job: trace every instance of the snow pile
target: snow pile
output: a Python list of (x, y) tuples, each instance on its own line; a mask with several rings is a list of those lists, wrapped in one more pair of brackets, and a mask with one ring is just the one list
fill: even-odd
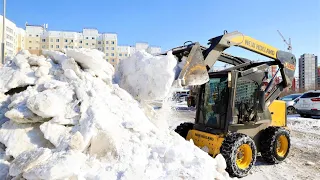
[(290, 115), (292, 116), (288, 116), (288, 126), (292, 129), (296, 131), (303, 132), (312, 133), (320, 135), (320, 121), (316, 119), (317, 120), (310, 118), (302, 118), (298, 115)]
[[(30, 179), (170, 179), (229, 179), (229, 175), (225, 171), (225, 162), (219, 155), (216, 160), (172, 131), (162, 131), (154, 125), (140, 105), (127, 91), (112, 83), (113, 67), (105, 61), (98, 50), (82, 50), (66, 50), (66, 54), (58, 52), (44, 51), (47, 58), (43, 56), (37, 57), (25, 52), (20, 53), (0, 70), (0, 110), (3, 124), (0, 130), (0, 142), (5, 145), (0, 157), (0, 179), (11, 177)], [(127, 75), (133, 75), (132, 80), (122, 72), (119, 79), (123, 87), (127, 87), (129, 92), (141, 98), (160, 98), (165, 96), (173, 80), (173, 69), (175, 65), (171, 54), (158, 58), (139, 52), (133, 56), (145, 60), (138, 68), (134, 65), (135, 77), (131, 70)], [(153, 61), (156, 59), (165, 61), (160, 67)], [(145, 87), (134, 87), (131, 81), (137, 84), (145, 83)], [(159, 77), (153, 75), (159, 73), (155, 71), (160, 71)], [(154, 88), (142, 90), (150, 86)], [(161, 81), (160, 76), (166, 79)]]
[(175, 72), (178, 67), (177, 65), (177, 61), (170, 51), (168, 52), (167, 56), (154, 56), (144, 51), (139, 51), (130, 57), (126, 59), (120, 61), (117, 67), (117, 71), (115, 76), (116, 82), (120, 87), (124, 89), (128, 92), (134, 97), (138, 100), (155, 100), (162, 99), (166, 98), (169, 92), (176, 75)]

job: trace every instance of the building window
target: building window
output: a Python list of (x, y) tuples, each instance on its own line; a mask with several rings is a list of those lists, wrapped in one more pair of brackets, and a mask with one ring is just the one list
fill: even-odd
[(73, 49), (73, 46), (70, 46), (71, 49)]
[(114, 53), (111, 53), (111, 56), (114, 56)]
[(110, 60), (106, 59), (107, 62)]
[(121, 52), (119, 55), (120, 56), (122, 56)]
[(56, 42), (59, 42), (59, 39), (56, 39)]
[(89, 39), (89, 37), (86, 37), (86, 39)]
[(109, 56), (108, 52), (107, 54), (106, 52), (106, 56)]
[(95, 45), (93, 42), (92, 45)]
[(65, 38), (65, 42), (68, 42), (67, 38), (66, 40)]
[(51, 45), (51, 48), (53, 48), (53, 45)]
[(112, 63), (113, 62), (116, 60), (112, 59)]
[(113, 40), (111, 44), (115, 44), (115, 42)]
[(88, 43), (85, 44), (88, 45)]
[(45, 42), (47, 40), (43, 39), (42, 38), (42, 42)]
[(127, 56), (127, 54), (124, 55)]
[(101, 44), (101, 41), (98, 41), (98, 44)]
[(36, 35), (36, 37), (39, 37), (39, 35)]
[(82, 48), (82, 46), (79, 46), (79, 48)]
[(64, 47), (67, 48), (67, 46)]
[(106, 41), (106, 44), (109, 44), (109, 41)]
[(45, 45), (42, 45), (42, 48), (45, 48)]
[(93, 40), (96, 38), (92, 37)]
[(29, 38), (30, 37), (33, 35), (29, 34)]
[(31, 49), (31, 47), (28, 48)]
[(59, 48), (59, 45), (56, 45), (56, 48)]
[(36, 50), (38, 50), (38, 47), (36, 47)]
[(102, 49), (98, 48), (99, 51)]
[(32, 41), (29, 41), (29, 43), (32, 43)]
[(50, 42), (53, 42), (53, 39), (50, 39)]
[(111, 50), (114, 50), (114, 47), (112, 47)]
[(70, 41), (73, 42), (73, 40)]
[(82, 43), (82, 40), (78, 41), (81, 43)]
[(106, 47), (106, 51), (107, 50), (110, 48)]

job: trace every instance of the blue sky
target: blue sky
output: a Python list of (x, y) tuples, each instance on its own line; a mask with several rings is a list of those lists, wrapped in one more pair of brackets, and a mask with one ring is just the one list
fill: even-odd
[[(131, 0), (133, 1), (115, 0), (111, 1), (105, 0), (56, 0), (52, 1), (36, 0), (7, 0), (7, 17), (21, 27), (24, 27), (25, 22), (32, 24), (49, 24), (49, 30), (59, 30), (80, 31), (85, 27), (91, 27), (96, 28), (101, 32), (116, 32), (118, 36), (119, 45), (132, 45), (136, 42), (148, 42), (152, 45), (161, 46), (163, 50), (167, 50), (173, 47), (181, 45), (186, 41), (190, 40), (199, 42), (206, 45), (208, 39), (222, 34), (224, 30), (232, 31), (237, 30), (245, 34), (270, 44), (280, 49), (285, 50), (286, 46), (277, 32), (278, 28), (286, 38), (291, 37), (292, 40), (293, 52), (297, 57), (304, 53), (313, 53), (320, 56), (320, 0), (270, 0), (266, 1), (248, 0), (204, 0), (200, 1), (192, 0), (163, 0), (159, 1), (155, 0)], [(247, 52), (244, 50), (232, 49), (231, 52), (236, 53), (235, 55), (245, 56), (253, 59), (263, 59), (263, 57)]]

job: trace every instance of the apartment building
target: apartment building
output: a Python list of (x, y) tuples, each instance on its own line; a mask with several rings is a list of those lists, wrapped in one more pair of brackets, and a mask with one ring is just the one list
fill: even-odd
[(299, 59), (299, 86), (300, 88), (305, 90), (309, 89), (313, 89), (317, 88), (318, 80), (318, 65), (317, 56), (313, 55), (315, 54), (310, 54), (306, 53), (302, 55), (301, 55)]
[(147, 52), (151, 54), (157, 54), (161, 53), (161, 48), (156, 46), (149, 46), (149, 44), (145, 42), (139, 42), (141, 43), (136, 43), (135, 46), (130, 46), (130, 53), (132, 53), (132, 54), (136, 52), (137, 51), (141, 50), (145, 50)]
[[(24, 49), (25, 37), (25, 32), (23, 29), (19, 28), (11, 21), (7, 19), (6, 18), (5, 24), (6, 28), (5, 29), (5, 53), (4, 51), (5, 56), (9, 56), (10, 57), (15, 55), (19, 50)], [(0, 24), (0, 38), (2, 41), (3, 27), (3, 21), (1, 21)], [(2, 55), (2, 48), (0, 48), (0, 52)], [(0, 15), (0, 19), (4, 18), (2, 17), (4, 16)]]
[(41, 38), (45, 31), (45, 27), (44, 26), (36, 25), (30, 25), (26, 24), (26, 36), (25, 49), (30, 50), (28, 51), (32, 54), (35, 54), (40, 55), (41, 53)]
[[(14, 23), (9, 20), (6, 20), (6, 45), (5, 56), (13, 56), (19, 51), (23, 49), (27, 49), (30, 53), (40, 55), (42, 54), (42, 50), (49, 50), (62, 51), (67, 48), (83, 48), (96, 49), (104, 53), (104, 59), (110, 63), (114, 66), (118, 64), (120, 60), (129, 57), (133, 53), (139, 50), (144, 50), (152, 54), (157, 54), (161, 52), (161, 48), (151, 46), (147, 43), (136, 43), (135, 46), (118, 46), (118, 38), (116, 33), (99, 33), (97, 29), (91, 28), (84, 28), (82, 32), (60, 31), (48, 31), (48, 24), (40, 25), (31, 25), (26, 23), (25, 30), (17, 27)], [(2, 26), (0, 28), (0, 38), (2, 35)]]

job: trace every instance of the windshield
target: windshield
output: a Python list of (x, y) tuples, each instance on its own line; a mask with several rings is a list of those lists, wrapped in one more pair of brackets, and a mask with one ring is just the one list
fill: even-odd
[(289, 95), (287, 96), (286, 96), (282, 98), (281, 99), (281, 100), (286, 101), (290, 101), (295, 99), (301, 95)]
[(221, 78), (211, 78), (208, 83), (205, 84), (204, 98), (203, 105), (203, 118), (204, 122), (203, 123), (212, 127), (220, 127), (222, 126), (221, 121), (225, 118), (227, 110), (228, 100), (228, 92), (227, 81), (227, 77), (223, 77)]
[(301, 96), (301, 98), (310, 98), (319, 97), (320, 95), (320, 93), (316, 93), (310, 92), (311, 93), (306, 93)]

